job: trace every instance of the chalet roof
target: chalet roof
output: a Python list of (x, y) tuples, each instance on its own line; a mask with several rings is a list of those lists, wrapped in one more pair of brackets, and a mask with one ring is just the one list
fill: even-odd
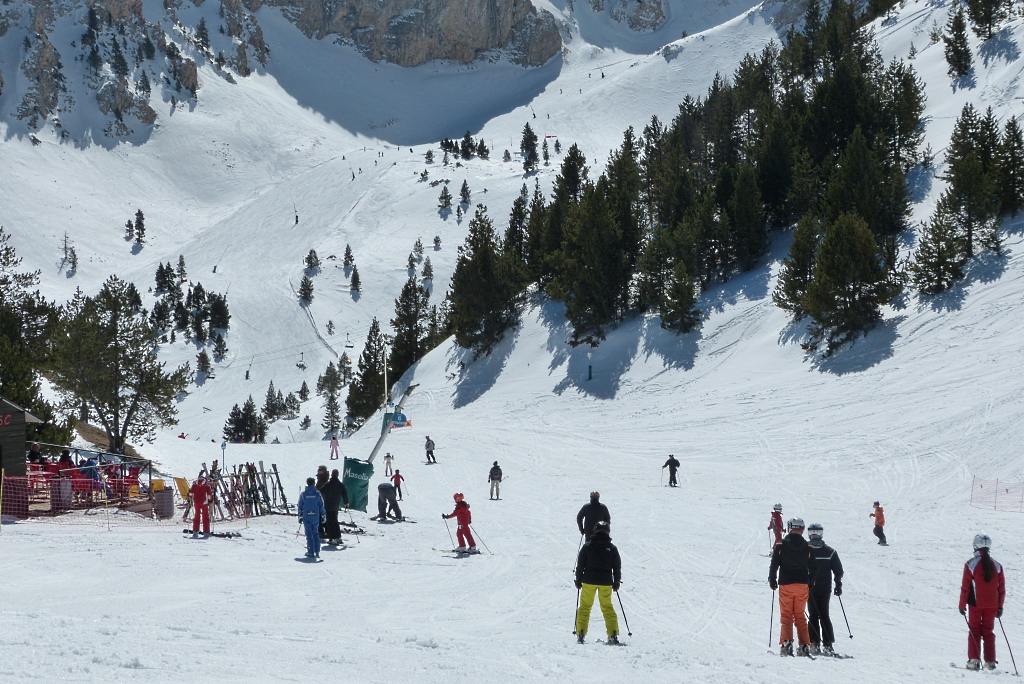
[(24, 414), (26, 423), (42, 424), (44, 421), (35, 416), (25, 409), (1, 396), (0, 397), (0, 410), (10, 412), (20, 412)]

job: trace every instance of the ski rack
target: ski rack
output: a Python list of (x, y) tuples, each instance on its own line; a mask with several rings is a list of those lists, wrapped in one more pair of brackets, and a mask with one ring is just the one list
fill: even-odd
[[(261, 460), (258, 465), (254, 463), (234, 464), (230, 473), (219, 471), (211, 472), (204, 462), (199, 475), (207, 478), (214, 493), (210, 508), (211, 519), (219, 522), (275, 514), (288, 515), (292, 514), (291, 507), (287, 501), (276, 464), (272, 464), (272, 471), (266, 471)], [(190, 519), (192, 511), (191, 501), (187, 501), (183, 520)]]

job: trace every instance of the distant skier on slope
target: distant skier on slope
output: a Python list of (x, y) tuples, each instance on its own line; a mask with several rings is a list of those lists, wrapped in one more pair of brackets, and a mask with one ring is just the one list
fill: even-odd
[(340, 506), (343, 500), (346, 509), (350, 506), (346, 487), (339, 478), (339, 471), (334, 469), (329, 480), (320, 490), (324, 503), (326, 515), (326, 520), (324, 525), (325, 536), (331, 544), (341, 544), (341, 532), (338, 518)]
[(578, 513), (577, 518), (577, 522), (580, 533), (589, 542), (596, 524), (602, 521), (610, 524), (610, 514), (608, 509), (604, 504), (600, 503), (600, 493), (593, 490), (590, 494), (590, 502), (582, 507)]
[(307, 547), (306, 558), (319, 557), (321, 542), (318, 528), (326, 521), (326, 511), (323, 499), (316, 487), (314, 478), (307, 478), (306, 482), (307, 486), (300, 496), (298, 501), (297, 510), (299, 522), (304, 526)]
[(775, 540), (774, 544), (778, 544), (782, 539), (783, 520), (782, 519), (782, 507), (781, 503), (776, 503), (773, 508), (768, 528), (767, 529), (774, 531)]
[(676, 471), (680, 466), (680, 462), (671, 453), (663, 468), (668, 467), (670, 476), (669, 485), (670, 487), (674, 487), (678, 486)]
[(618, 626), (617, 615), (612, 604), (612, 593), (619, 590), (621, 579), (621, 560), (617, 548), (610, 540), (610, 524), (605, 521), (600, 521), (595, 524), (591, 538), (582, 547), (578, 555), (575, 578), (575, 587), (580, 590), (580, 600), (576, 618), (576, 631), (578, 643), (583, 644), (588, 629), (595, 593), (597, 593), (605, 622), (608, 646), (618, 644)]
[(502, 470), (495, 460), (489, 472), (488, 479), (490, 486), (490, 499), (500, 499), (500, 483), (503, 477)]
[(390, 452), (387, 452), (384, 458), (385, 468), (385, 476), (389, 476), (393, 474), (393, 462), (394, 458)]
[(385, 482), (378, 485), (378, 515), (370, 519), (383, 521), (390, 517), (398, 521), (402, 520), (403, 516), (396, 499), (396, 491), (394, 485), (390, 482)]
[(1005, 579), (1002, 566), (990, 556), (991, 539), (988, 535), (978, 534), (973, 539), (974, 556), (964, 565), (959, 602), (959, 612), (966, 615), (969, 605), (969, 631), (967, 669), (976, 670), (981, 669), (981, 642), (984, 641), (984, 667), (993, 671), (997, 664), (995, 646), (994, 622), (1002, 615), (1005, 596)]
[(339, 456), (339, 443), (336, 435), (332, 435), (330, 442), (330, 460), (338, 460)]
[(887, 545), (884, 529), (885, 521), (883, 508), (877, 500), (873, 504), (874, 510), (875, 511), (868, 516), (875, 518), (875, 525), (873, 529), (873, 534), (879, 539), (878, 544), (881, 545)]
[(436, 463), (436, 459), (434, 455), (435, 444), (433, 440), (428, 436), (426, 436), (425, 446), (426, 458), (427, 463)]
[(193, 503), (193, 525), (192, 538), (198, 537), (198, 532), (201, 522), (204, 535), (209, 535), (211, 531), (209, 506), (213, 498), (213, 491), (205, 477), (201, 475), (191, 487), (189, 493)]
[(442, 514), (442, 519), (457, 518), (457, 538), (460, 546), (455, 549), (456, 552), (467, 552), (472, 554), (479, 553), (470, 529), (472, 518), (469, 504), (465, 501), (462, 493), (455, 493), (453, 497), (455, 501), (455, 508), (451, 514)]
[(404, 477), (400, 475), (400, 470), (395, 470), (393, 475), (390, 479), (395, 486), (399, 502), (403, 500), (401, 484), (405, 479)]
[(803, 537), (804, 523), (799, 517), (789, 520), (787, 537), (775, 545), (771, 561), (769, 576), (769, 586), (774, 590), (779, 589), (781, 656), (793, 656), (793, 628), (795, 623), (799, 645), (794, 655), (809, 656), (810, 642), (807, 621), (804, 612), (808, 598), (808, 586), (810, 578), (810, 570), (814, 561), (807, 543)]
[(809, 634), (812, 645), (812, 654), (834, 655), (833, 646), (835, 640), (833, 627), (829, 614), (829, 604), (832, 591), (832, 581), (834, 576), (835, 582), (834, 594), (840, 597), (842, 593), (842, 580), (844, 572), (838, 553), (823, 541), (823, 527), (819, 524), (813, 523), (808, 528), (808, 543), (813, 560), (811, 576), (809, 611)]

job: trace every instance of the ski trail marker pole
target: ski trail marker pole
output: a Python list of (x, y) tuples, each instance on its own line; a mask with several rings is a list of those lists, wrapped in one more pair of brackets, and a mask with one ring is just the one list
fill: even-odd
[(770, 650), (772, 646), (772, 637), (774, 621), (774, 615), (775, 595), (776, 591), (774, 588), (772, 591), (771, 609), (770, 618), (770, 624), (769, 641), (768, 646)]
[(846, 624), (848, 630), (849, 638), (853, 638), (852, 632), (850, 628), (843, 604), (841, 596), (837, 596), (839, 600)]
[(627, 632), (628, 636), (632, 636), (628, 623), (628, 618), (627, 618), (622, 605), (621, 597), (618, 591), (616, 589), (615, 593), (620, 605), (620, 609), (623, 614), (624, 621), (627, 628)]
[(574, 621), (572, 633), (574, 636), (577, 632), (576, 623), (578, 619), (578, 614), (580, 599), (581, 589), (577, 589), (577, 595), (576, 608), (574, 616)]
[(474, 527), (470, 524), (470, 528), (474, 535), (476, 535), (487, 550), (489, 554), (493, 555), (493, 552), (489, 548), (486, 543)]
[(443, 519), (447, 530), (449, 535), (450, 540), (453, 550), (455, 547), (456, 549), (454, 540), (451, 535), (450, 527), (448, 524), (447, 517), (444, 517)]
[(1006, 641), (1007, 647), (1011, 657), (1011, 661), (1013, 664), (1016, 676), (1019, 676), (1012, 651), (1006, 635), (1005, 629), (1002, 624), (1001, 617), (998, 617), (997, 619), (1000, 625), (1001, 630), (1004, 636), (1004, 640)]

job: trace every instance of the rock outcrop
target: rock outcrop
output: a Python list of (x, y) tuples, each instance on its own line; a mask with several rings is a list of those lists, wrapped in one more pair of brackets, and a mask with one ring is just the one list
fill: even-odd
[(309, 36), (319, 38), (336, 35), (356, 46), (365, 56), (374, 61), (386, 61), (405, 66), (415, 66), (434, 59), (446, 59), (468, 63), (487, 51), (507, 49), (513, 60), (528, 66), (541, 65), (561, 50), (561, 39), (553, 17), (547, 11), (539, 12), (528, 0), (346, 0), (274, 0), (275, 4), (289, 7), (286, 11), (300, 29)]
[(594, 12), (603, 12), (608, 4), (611, 9), (610, 15), (613, 20), (626, 23), (631, 30), (639, 32), (652, 31), (660, 27), (665, 21), (664, 0), (590, 0), (590, 5)]

